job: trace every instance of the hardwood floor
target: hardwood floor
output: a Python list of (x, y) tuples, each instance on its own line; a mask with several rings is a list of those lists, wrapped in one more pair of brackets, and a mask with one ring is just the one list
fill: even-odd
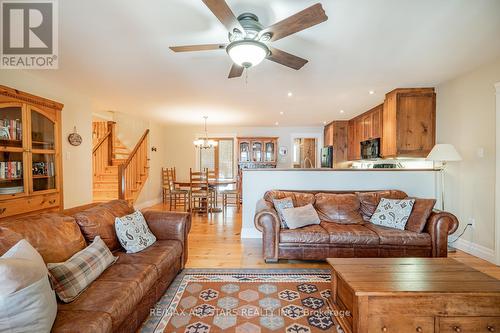
[[(292, 261), (282, 260), (276, 264), (265, 264), (262, 255), (262, 244), (260, 239), (240, 239), (241, 221), (241, 213), (236, 212), (236, 209), (230, 208), (226, 214), (215, 213), (208, 216), (199, 214), (193, 215), (192, 228), (189, 237), (189, 256), (187, 268), (330, 268), (326, 262)], [(500, 267), (458, 250), (455, 254), (451, 252), (450, 256), (474, 268), (500, 279)], [(168, 205), (159, 204), (152, 208), (163, 210), (168, 210)]]

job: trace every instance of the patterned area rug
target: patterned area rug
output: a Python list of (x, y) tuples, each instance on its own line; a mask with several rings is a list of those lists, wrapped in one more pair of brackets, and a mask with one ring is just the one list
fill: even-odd
[(144, 324), (139, 332), (146, 333), (213, 333), (217, 332), (254, 333), (282, 332), (291, 333), (341, 332), (328, 305), (327, 300), (331, 292), (331, 276), (329, 271), (319, 269), (253, 270), (186, 269), (177, 277)]

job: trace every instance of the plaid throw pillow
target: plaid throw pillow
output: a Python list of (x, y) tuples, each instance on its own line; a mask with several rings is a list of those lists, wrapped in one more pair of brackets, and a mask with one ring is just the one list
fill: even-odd
[(53, 288), (56, 292), (60, 300), (66, 303), (73, 302), (102, 272), (116, 261), (119, 257), (114, 257), (108, 248), (100, 237), (96, 236), (93, 242), (87, 247), (81, 251), (75, 254), (69, 259), (63, 263), (48, 263), (47, 266), (50, 273), (50, 277)]

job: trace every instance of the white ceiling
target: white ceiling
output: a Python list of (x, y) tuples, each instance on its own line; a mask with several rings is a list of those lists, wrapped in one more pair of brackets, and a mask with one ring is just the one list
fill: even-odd
[[(174, 54), (167, 47), (173, 45), (227, 42), (227, 32), (201, 0), (60, 0), (60, 71), (39, 71), (35, 74), (58, 82), (90, 96), (99, 110), (112, 110), (149, 116), (167, 122), (201, 124), (203, 115), (209, 115), (209, 124), (272, 126), (278, 120), (281, 126), (317, 126), (326, 121), (350, 118), (383, 101), (384, 94), (395, 87), (434, 86), (500, 56), (500, 0), (321, 0), (329, 18), (327, 22), (274, 43), (277, 47), (311, 61), (301, 70), (297, 71), (266, 61), (249, 72), (248, 79), (226, 79), (232, 62), (224, 51)], [(317, 2), (308, 0), (226, 0), (236, 14), (246, 11), (255, 12), (265, 26), (287, 17)], [(286, 97), (289, 91), (293, 91), (293, 98)], [(375, 95), (368, 95), (369, 90), (375, 90)]]

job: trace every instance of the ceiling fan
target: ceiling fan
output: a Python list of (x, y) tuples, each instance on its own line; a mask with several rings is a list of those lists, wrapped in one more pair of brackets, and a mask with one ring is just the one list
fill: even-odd
[(217, 50), (226, 50), (233, 62), (228, 78), (241, 77), (245, 68), (255, 66), (266, 59), (297, 70), (301, 68), (309, 61), (271, 46), (269, 42), (273, 42), (323, 22), (328, 19), (320, 2), (264, 29), (255, 13), (244, 13), (236, 17), (230, 8), (224, 0), (202, 0), (211, 11), (228, 30), (229, 43), (197, 45), (178, 46), (170, 47), (173, 52), (183, 52)]

